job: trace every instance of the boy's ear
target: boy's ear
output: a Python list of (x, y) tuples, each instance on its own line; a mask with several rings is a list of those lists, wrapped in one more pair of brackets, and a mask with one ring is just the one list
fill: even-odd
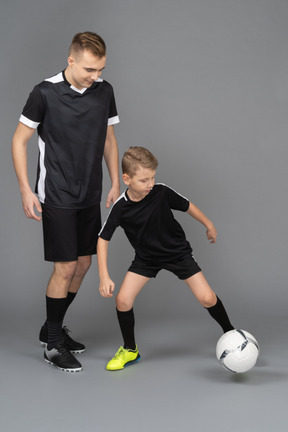
[(130, 184), (130, 176), (129, 178), (128, 174), (124, 173), (122, 176), (123, 181), (128, 187)]

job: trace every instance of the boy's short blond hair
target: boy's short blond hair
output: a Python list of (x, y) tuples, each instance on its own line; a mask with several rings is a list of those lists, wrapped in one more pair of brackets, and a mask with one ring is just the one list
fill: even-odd
[(140, 166), (144, 168), (148, 168), (154, 170), (158, 167), (158, 161), (154, 155), (147, 149), (143, 147), (134, 146), (129, 148), (124, 154), (122, 160), (122, 170), (123, 174), (127, 174), (129, 177), (133, 177)]

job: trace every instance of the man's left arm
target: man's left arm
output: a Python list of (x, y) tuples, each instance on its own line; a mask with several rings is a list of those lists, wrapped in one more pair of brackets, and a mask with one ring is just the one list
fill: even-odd
[(106, 208), (110, 208), (111, 202), (115, 203), (118, 198), (120, 194), (119, 168), (119, 156), (118, 147), (113, 125), (107, 126), (107, 132), (104, 150), (104, 157), (108, 170), (111, 181), (111, 188), (107, 198)]

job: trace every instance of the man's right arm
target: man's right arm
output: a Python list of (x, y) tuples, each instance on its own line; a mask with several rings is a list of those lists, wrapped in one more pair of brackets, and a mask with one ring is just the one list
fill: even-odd
[(12, 154), (15, 171), (18, 179), (20, 192), (22, 197), (22, 203), (24, 212), (27, 217), (38, 221), (42, 219), (35, 212), (35, 208), (40, 214), (42, 211), (41, 206), (38, 199), (31, 189), (28, 178), (27, 161), (27, 145), (33, 134), (35, 129), (29, 127), (20, 122), (19, 122), (13, 137), (12, 146)]

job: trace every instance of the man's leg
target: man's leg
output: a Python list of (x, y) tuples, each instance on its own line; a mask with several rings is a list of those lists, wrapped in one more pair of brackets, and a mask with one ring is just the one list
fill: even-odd
[(78, 257), (78, 259), (76, 269), (73, 277), (70, 283), (68, 290), (66, 301), (66, 306), (65, 315), (69, 307), (74, 300), (79, 290), (83, 280), (91, 265), (92, 260), (92, 256), (84, 256), (82, 257)]
[[(53, 272), (47, 287), (46, 299), (46, 303), (50, 302), (51, 306), (47, 306), (47, 319), (44, 325), (42, 326), (40, 334), (40, 340), (43, 345), (48, 342), (48, 320), (49, 310), (51, 315), (53, 306), (52, 300), (59, 297), (64, 303), (64, 307), (61, 318), (61, 327), (62, 343), (64, 337), (64, 343), (69, 350), (74, 353), (79, 353), (85, 351), (85, 346), (78, 342), (72, 340), (68, 334), (67, 326), (62, 329), (63, 320), (68, 308), (72, 303), (91, 264), (91, 256), (85, 256), (83, 257), (79, 257), (78, 260), (73, 262), (55, 263)], [(49, 338), (52, 337), (51, 332), (49, 332)], [(59, 337), (60, 335), (60, 329), (59, 331)]]
[[(43, 204), (42, 221), (43, 219), (44, 249), (45, 260), (55, 262), (53, 271), (47, 287), (47, 319), (40, 332), (40, 341), (44, 344), (48, 343), (49, 347), (54, 343), (56, 339), (60, 340), (60, 326), (61, 328), (61, 336), (64, 342), (64, 346), (71, 352), (82, 352), (86, 349), (84, 345), (72, 340), (68, 334), (68, 329), (62, 326), (64, 317), (67, 311), (74, 299), (91, 264), (91, 255), (96, 253), (97, 234), (101, 227), (100, 205), (81, 210), (72, 210), (53, 208)], [(57, 316), (57, 326), (53, 317), (53, 305), (61, 303), (66, 305)], [(54, 302), (50, 299), (62, 299), (62, 302)], [(51, 329), (54, 326), (54, 342)]]
[(45, 361), (56, 366), (60, 369), (66, 371), (78, 371), (82, 370), (82, 366), (65, 345), (65, 336), (62, 329), (63, 321), (66, 310), (67, 293), (77, 267), (77, 261), (71, 262), (56, 262), (47, 288), (46, 296), (47, 318), (47, 326), (48, 334), (47, 347), (44, 352), (44, 357)]
[(81, 285), (83, 280), (91, 265), (92, 259), (92, 258), (89, 254), (88, 256), (84, 256), (78, 257), (77, 265), (72, 279), (69, 286), (68, 293), (71, 293), (76, 295)]

